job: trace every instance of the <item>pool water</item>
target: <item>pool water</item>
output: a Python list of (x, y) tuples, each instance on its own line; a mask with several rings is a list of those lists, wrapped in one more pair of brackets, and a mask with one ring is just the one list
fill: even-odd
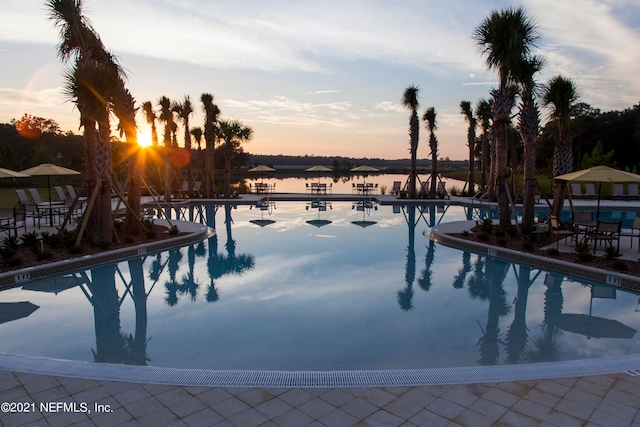
[(464, 208), (452, 206), (408, 207), (345, 202), (321, 203), (279, 202), (260, 206), (199, 206), (182, 212), (183, 216), (212, 225), (218, 233), (203, 242), (116, 264), (102, 266), (0, 292), (0, 302), (28, 301), (40, 307), (25, 317), (0, 324), (0, 352), (79, 360), (184, 368), (226, 369), (311, 370), (406, 369), (504, 364), (617, 356), (640, 352), (640, 316), (636, 294), (442, 246), (427, 239), (429, 228), (441, 221), (464, 220), (474, 215)]

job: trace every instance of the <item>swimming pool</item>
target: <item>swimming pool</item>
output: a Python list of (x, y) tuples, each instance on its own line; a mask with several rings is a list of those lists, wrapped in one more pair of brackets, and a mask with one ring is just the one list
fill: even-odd
[(436, 222), (468, 219), (469, 212), (454, 206), (411, 207), (339, 202), (327, 203), (280, 202), (258, 206), (229, 205), (192, 208), (186, 215), (214, 226), (218, 234), (202, 242), (134, 260), (102, 266), (53, 281), (34, 283), (0, 292), (1, 303), (28, 301), (40, 307), (25, 317), (0, 324), (0, 352), (67, 359), (183, 368), (312, 371), (452, 367), (595, 358), (640, 353), (638, 295), (442, 246), (428, 240), (424, 234)]

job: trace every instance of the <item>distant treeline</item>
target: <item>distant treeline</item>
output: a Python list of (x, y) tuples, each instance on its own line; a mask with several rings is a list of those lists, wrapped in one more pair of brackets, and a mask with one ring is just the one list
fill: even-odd
[[(381, 169), (403, 172), (409, 168), (409, 159), (396, 159), (392, 160), (376, 158), (357, 158), (337, 156), (315, 156), (267, 155), (262, 155), (250, 154), (248, 160), (248, 166), (267, 165), (275, 168), (292, 169), (303, 169), (317, 165), (321, 165), (332, 167), (337, 164), (342, 165), (348, 164), (352, 167), (367, 165)], [(460, 168), (464, 169), (467, 168), (467, 161), (453, 161), (442, 160), (445, 168), (455, 169)], [(428, 169), (431, 165), (431, 161), (427, 159), (418, 159), (418, 168), (423, 169)]]

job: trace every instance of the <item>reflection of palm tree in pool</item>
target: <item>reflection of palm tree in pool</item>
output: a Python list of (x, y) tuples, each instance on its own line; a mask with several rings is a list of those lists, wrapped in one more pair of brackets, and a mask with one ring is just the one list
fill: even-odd
[(556, 339), (557, 335), (561, 332), (557, 327), (552, 320), (562, 313), (564, 300), (561, 286), (565, 277), (556, 273), (547, 273), (544, 283), (547, 287), (544, 300), (544, 316), (542, 328), (542, 336), (535, 337), (533, 341), (535, 347), (527, 353), (527, 359), (532, 362), (541, 362), (558, 360), (560, 351), (559, 345)]
[(231, 205), (225, 205), (225, 221), (227, 237), (227, 242), (225, 246), (229, 254), (225, 255), (218, 253), (218, 242), (217, 233), (208, 239), (208, 246), (209, 254), (207, 262), (207, 267), (210, 280), (207, 291), (207, 302), (215, 302), (220, 298), (214, 282), (217, 279), (225, 275), (230, 274), (240, 275), (254, 267), (255, 261), (253, 255), (244, 254), (236, 255), (236, 244), (232, 236), (232, 228)]
[(480, 357), (479, 363), (482, 365), (493, 365), (497, 364), (499, 357), (499, 318), (509, 313), (509, 308), (506, 303), (506, 294), (503, 288), (503, 283), (509, 268), (510, 264), (503, 260), (491, 258), (487, 260), (485, 274), (488, 280), (484, 280), (480, 282), (488, 285), (488, 289), (483, 294), (488, 294), (489, 298), (489, 304), (486, 327), (483, 330), (483, 336), (479, 339)]
[(168, 265), (170, 280), (165, 283), (166, 294), (165, 301), (169, 306), (173, 306), (177, 304), (178, 300), (178, 296), (177, 295), (179, 286), (176, 279), (177, 272), (179, 268), (183, 255), (180, 249), (170, 249), (169, 251), (167, 267)]
[(409, 232), (408, 236), (407, 259), (405, 269), (405, 281), (406, 285), (404, 289), (398, 291), (397, 294), (398, 303), (403, 311), (410, 311), (413, 307), (412, 300), (414, 293), (412, 288), (415, 277), (416, 264), (415, 249), (415, 230), (416, 222), (415, 218), (416, 214), (416, 210), (415, 206), (407, 206), (407, 214), (406, 218)]
[(191, 301), (195, 302), (197, 298), (197, 294), (199, 285), (195, 279), (194, 274), (195, 263), (196, 253), (196, 249), (195, 244), (191, 244), (188, 249), (188, 273), (182, 277), (181, 282), (178, 286), (178, 292), (182, 295), (189, 295), (191, 300)]
[(418, 284), (423, 291), (428, 292), (432, 284), (432, 277), (433, 273), (431, 269), (434, 261), (436, 248), (435, 243), (432, 239), (429, 239), (428, 248), (425, 257), (425, 268), (421, 271), (421, 275), (418, 280)]
[(517, 281), (518, 286), (515, 307), (514, 318), (507, 332), (506, 341), (507, 363), (512, 364), (520, 362), (524, 354), (528, 339), (528, 329), (526, 323), (526, 312), (529, 288), (533, 282), (538, 277), (531, 278), (531, 268), (524, 265), (520, 265)]
[(462, 268), (458, 270), (458, 274), (454, 277), (453, 287), (456, 289), (460, 289), (464, 287), (464, 283), (466, 279), (467, 274), (471, 271), (471, 264), (470, 260), (471, 256), (470, 252), (464, 251), (462, 255)]
[(115, 282), (115, 264), (109, 264), (91, 269), (91, 281), (87, 280), (87, 284), (92, 294), (91, 300), (94, 311), (94, 320), (96, 339), (96, 349), (92, 350), (95, 362), (124, 363), (126, 359), (125, 341), (120, 332), (120, 315), (119, 310), (120, 304)]
[(135, 311), (135, 336), (129, 335), (128, 342), (128, 347), (130, 352), (128, 363), (136, 365), (146, 365), (146, 362), (150, 360), (147, 355), (146, 350), (147, 340), (146, 336), (147, 332), (147, 293), (146, 295), (142, 258), (138, 258), (128, 261), (131, 278), (131, 285)]

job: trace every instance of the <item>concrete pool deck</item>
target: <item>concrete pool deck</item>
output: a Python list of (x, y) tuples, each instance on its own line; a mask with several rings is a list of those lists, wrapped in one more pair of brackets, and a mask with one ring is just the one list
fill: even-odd
[[(640, 358), (633, 356), (621, 367), (601, 373), (581, 369), (578, 365), (566, 364), (574, 373), (564, 375), (552, 365), (542, 379), (514, 379), (509, 381), (466, 378), (455, 383), (408, 386), (307, 387), (265, 386), (244, 387), (191, 385), (187, 386), (138, 381), (83, 378), (57, 371), (44, 374), (0, 364), (0, 402), (35, 403), (35, 410), (28, 413), (14, 413), (0, 412), (0, 426), (42, 425), (173, 425), (206, 426), (213, 425), (272, 426), (324, 425), (329, 426), (362, 425), (416, 426), (547, 425), (640, 426)], [(39, 404), (49, 402), (85, 403), (90, 413), (79, 407), (52, 406), (55, 411), (42, 412)], [(533, 365), (504, 367), (522, 372)], [(96, 403), (106, 412), (96, 412)], [(37, 366), (36, 358), (25, 357)]]

